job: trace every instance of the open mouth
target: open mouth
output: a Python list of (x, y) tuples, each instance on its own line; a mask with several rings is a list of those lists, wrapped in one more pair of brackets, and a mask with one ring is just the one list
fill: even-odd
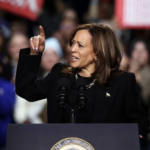
[(79, 60), (77, 57), (73, 56), (71, 57), (71, 61), (75, 61)]

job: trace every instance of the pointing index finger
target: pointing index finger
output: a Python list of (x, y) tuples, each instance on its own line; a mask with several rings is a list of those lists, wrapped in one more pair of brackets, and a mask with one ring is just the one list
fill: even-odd
[(39, 26), (40, 32), (40, 36), (43, 38), (45, 38), (45, 35), (44, 30), (42, 26)]

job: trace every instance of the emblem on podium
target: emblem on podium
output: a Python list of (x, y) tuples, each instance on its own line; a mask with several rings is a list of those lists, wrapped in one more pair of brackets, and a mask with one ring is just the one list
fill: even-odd
[(66, 138), (56, 143), (50, 150), (94, 150), (94, 149), (91, 144), (90, 144), (86, 141), (82, 139), (74, 137), (68, 137), (70, 138)]

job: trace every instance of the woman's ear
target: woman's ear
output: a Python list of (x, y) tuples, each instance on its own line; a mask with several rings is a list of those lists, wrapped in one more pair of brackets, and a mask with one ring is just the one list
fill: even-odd
[(97, 53), (94, 52), (94, 58), (96, 62), (97, 60)]

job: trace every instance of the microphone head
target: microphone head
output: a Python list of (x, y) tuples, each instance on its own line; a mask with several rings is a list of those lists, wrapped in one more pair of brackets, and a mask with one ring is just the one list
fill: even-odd
[(59, 81), (58, 89), (59, 87), (59, 89), (64, 86), (66, 89), (67, 91), (69, 88), (69, 82), (67, 78), (61, 78)]

